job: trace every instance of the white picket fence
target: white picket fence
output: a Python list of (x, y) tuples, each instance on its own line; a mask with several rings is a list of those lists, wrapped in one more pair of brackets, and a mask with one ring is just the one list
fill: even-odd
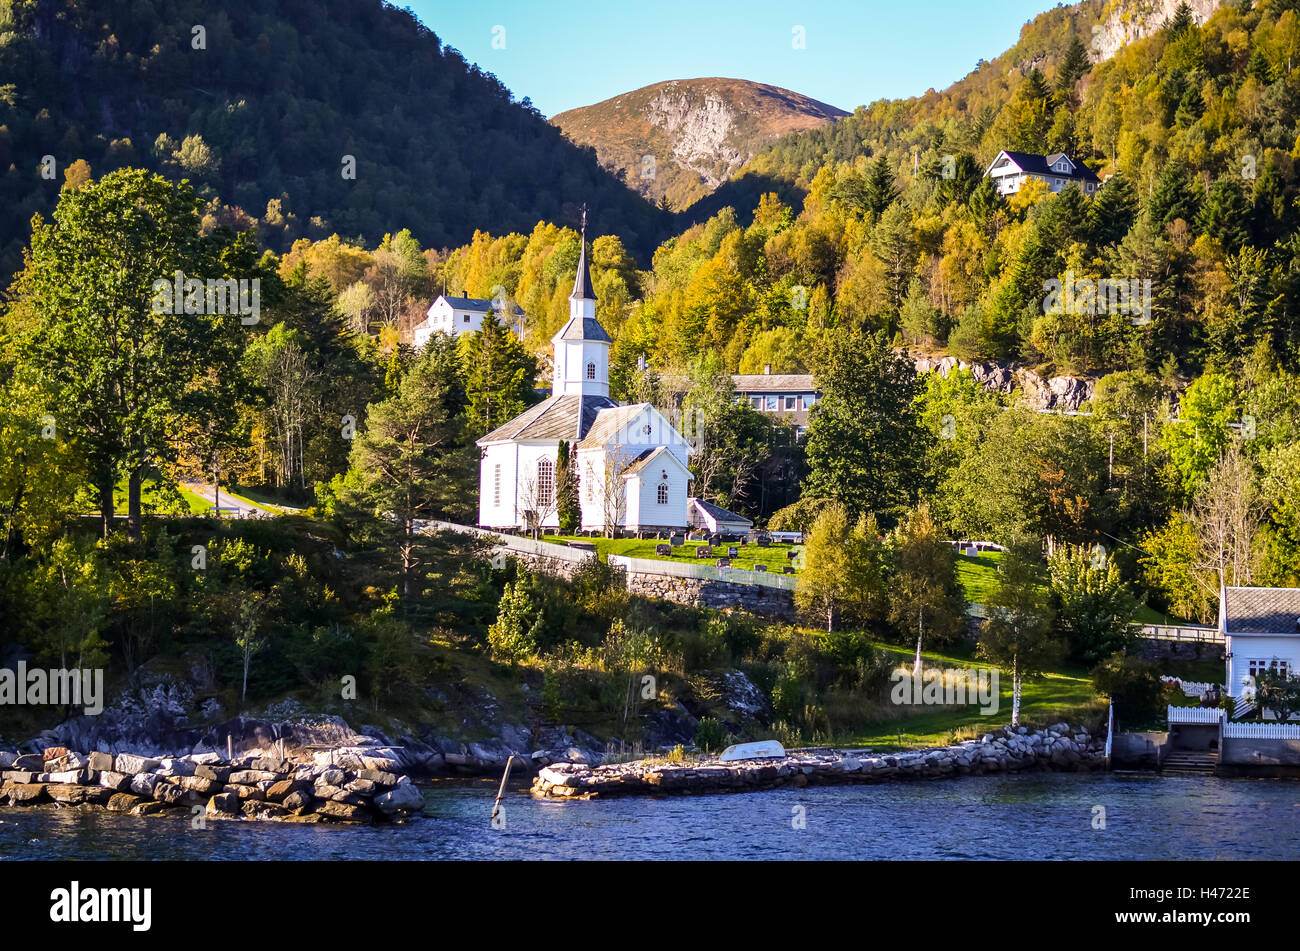
[(1217, 686), (1206, 682), (1194, 682), (1184, 681), (1172, 676), (1164, 675), (1161, 680), (1167, 683), (1177, 683), (1185, 696), (1196, 698), (1200, 698), (1213, 686)]
[(1200, 708), (1167, 706), (1167, 716), (1169, 724), (1206, 724), (1217, 723), (1224, 718), (1224, 708)]
[(1224, 736), (1228, 738), (1271, 739), (1300, 739), (1300, 723), (1247, 723), (1230, 721), (1224, 724)]
[(797, 585), (797, 576), (733, 568), (721, 568), (710, 565), (623, 556), (610, 554), (607, 559), (610, 565), (624, 568), (628, 572), (642, 574), (652, 574), (762, 586), (784, 590), (794, 591)]
[(1224, 637), (1221, 631), (1216, 627), (1193, 625), (1148, 625), (1142, 625), (1141, 632), (1141, 637), (1159, 640), (1168, 640), (1184, 642), (1194, 642), (1214, 644), (1224, 644)]

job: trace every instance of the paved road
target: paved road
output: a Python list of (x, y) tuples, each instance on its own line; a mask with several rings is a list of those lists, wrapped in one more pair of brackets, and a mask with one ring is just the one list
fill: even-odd
[[(267, 517), (279, 514), (270, 509), (241, 501), (228, 494), (223, 490), (220, 495), (221, 514), (226, 517), (249, 518)], [(205, 500), (211, 505), (215, 504), (214, 498), (215, 492), (213, 485), (185, 482), (184, 487)]]

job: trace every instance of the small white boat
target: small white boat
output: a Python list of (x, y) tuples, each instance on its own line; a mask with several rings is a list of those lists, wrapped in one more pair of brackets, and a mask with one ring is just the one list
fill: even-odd
[(743, 760), (766, 758), (784, 758), (787, 754), (781, 743), (775, 740), (770, 740), (733, 745), (728, 747), (720, 754), (719, 762), (731, 762)]

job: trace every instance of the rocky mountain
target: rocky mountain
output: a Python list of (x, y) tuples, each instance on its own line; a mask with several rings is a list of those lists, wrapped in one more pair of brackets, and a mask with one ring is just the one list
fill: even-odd
[(670, 208), (681, 209), (716, 189), (760, 149), (784, 135), (821, 127), (849, 113), (792, 91), (760, 83), (724, 78), (704, 78), (656, 83), (598, 103), (560, 113), (550, 120), (574, 143), (594, 148), (601, 164), (622, 178), (630, 187), (656, 202), (666, 198)]
[[(1102, 12), (1102, 22), (1093, 28), (1092, 54), (1096, 61), (1103, 61), (1112, 57), (1125, 44), (1152, 34), (1173, 17), (1183, 0), (1108, 0)], [(1186, 0), (1197, 23), (1202, 23), (1222, 4), (1222, 0)]]

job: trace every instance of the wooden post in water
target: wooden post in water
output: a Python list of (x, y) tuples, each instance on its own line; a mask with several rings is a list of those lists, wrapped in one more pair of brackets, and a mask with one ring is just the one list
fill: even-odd
[(514, 757), (512, 753), (508, 758), (504, 773), (494, 805), (491, 817), (492, 821), (496, 819), (499, 811), (501, 799), (502, 799), (510, 773)]

